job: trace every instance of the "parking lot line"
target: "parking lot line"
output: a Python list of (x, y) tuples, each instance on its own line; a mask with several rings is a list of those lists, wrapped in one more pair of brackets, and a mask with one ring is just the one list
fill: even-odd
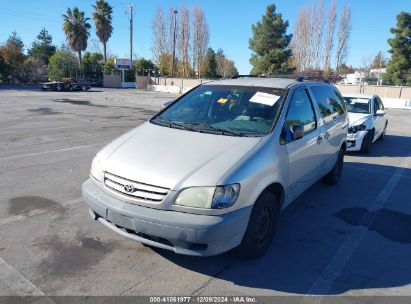
[[(367, 225), (358, 225), (348, 238), (344, 242), (325, 269), (313, 284), (302, 301), (302, 303), (321, 303), (322, 299), (322, 296), (311, 296), (314, 295), (326, 295), (339, 275), (342, 270), (347, 264), (355, 250), (368, 231), (369, 230), (365, 227), (370, 225), (374, 220), (378, 212), (368, 213), (360, 220), (360, 224), (366, 221)], [(382, 208), (390, 196), (395, 187), (406, 170), (409, 169), (411, 162), (411, 152), (404, 160), (395, 172), (377, 197), (374, 203), (369, 206), (369, 211), (371, 212)]]
[(16, 270), (8, 264), (0, 257), (0, 278), (8, 287), (14, 291), (20, 296), (44, 296), (45, 294), (37, 287), (33, 283), (28, 280)]
[[(381, 170), (372, 169), (359, 167), (359, 166), (343, 164), (345, 165), (343, 166), (352, 169), (359, 170), (367, 172), (378, 173), (376, 174), (392, 175), (392, 173)], [(411, 177), (407, 176), (403, 176), (400, 178), (411, 179)]]
[(87, 148), (97, 146), (101, 146), (105, 144), (103, 143), (97, 143), (99, 144), (94, 144), (79, 146), (61, 149), (52, 150), (39, 152), (26, 154), (18, 155), (14, 155), (10, 156), (0, 157), (0, 160), (4, 160), (20, 158), (34, 156), (47, 154), (61, 152), (75, 150)]

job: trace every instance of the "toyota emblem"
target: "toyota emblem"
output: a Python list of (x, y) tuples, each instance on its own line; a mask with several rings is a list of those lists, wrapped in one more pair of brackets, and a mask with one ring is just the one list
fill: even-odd
[(125, 192), (130, 193), (134, 192), (134, 186), (131, 184), (127, 184), (129, 185), (125, 185), (124, 188)]

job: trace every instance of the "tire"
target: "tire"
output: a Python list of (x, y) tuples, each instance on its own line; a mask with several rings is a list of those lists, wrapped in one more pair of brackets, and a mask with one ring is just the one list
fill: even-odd
[(384, 141), (386, 134), (387, 124), (386, 122), (384, 129), (382, 133), (379, 137), (378, 140), (380, 141)]
[(342, 173), (344, 160), (345, 151), (342, 147), (339, 152), (338, 157), (334, 166), (330, 172), (326, 175), (324, 176), (323, 180), (326, 184), (330, 185), (334, 185), (338, 184), (339, 181)]
[(368, 154), (370, 151), (371, 145), (373, 141), (374, 130), (369, 130), (363, 140), (361, 147), (360, 152)]
[(271, 244), (276, 231), (278, 212), (279, 214), (278, 201), (276, 196), (269, 192), (264, 192), (257, 200), (254, 205), (252, 210), (247, 228), (241, 243), (236, 249), (238, 255), (247, 259), (256, 259), (262, 257), (266, 252)]

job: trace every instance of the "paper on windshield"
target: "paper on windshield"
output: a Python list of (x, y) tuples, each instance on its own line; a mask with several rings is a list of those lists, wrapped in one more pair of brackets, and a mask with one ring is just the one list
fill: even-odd
[(260, 92), (257, 92), (250, 100), (250, 102), (258, 103), (263, 104), (270, 106), (272, 106), (282, 97), (277, 95)]

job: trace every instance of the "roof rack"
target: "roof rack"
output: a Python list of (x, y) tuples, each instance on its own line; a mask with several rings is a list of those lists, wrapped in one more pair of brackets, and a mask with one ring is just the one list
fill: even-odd
[(327, 79), (321, 76), (298, 76), (296, 80), (299, 82), (310, 81), (318, 81), (328, 83), (330, 83), (331, 82)]
[(247, 75), (243, 74), (245, 75), (235, 75), (230, 78), (231, 79), (247, 78), (257, 78), (264, 77), (266, 76), (251, 75)]
[(239, 75), (231, 77), (231, 79), (246, 78), (282, 78), (291, 79), (295, 79), (295, 75), (291, 74), (264, 74), (260, 75)]
[(299, 74), (274, 74), (270, 75), (240, 75), (234, 76), (230, 79), (249, 78), (276, 78), (293, 79), (297, 81), (297, 82), (312, 81), (316, 81), (330, 83), (330, 81), (322, 76), (303, 75)]

